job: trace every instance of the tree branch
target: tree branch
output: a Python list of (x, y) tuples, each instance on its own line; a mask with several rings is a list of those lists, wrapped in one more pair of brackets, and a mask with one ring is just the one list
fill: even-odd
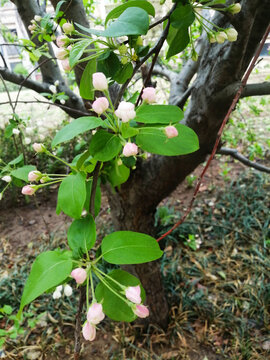
[(247, 84), (242, 94), (241, 98), (252, 96), (257, 96), (270, 95), (270, 82), (263, 82), (261, 83)]
[[(49, 103), (49, 104), (58, 106), (62, 108), (66, 113), (72, 117), (76, 118), (83, 115), (91, 115), (86, 110), (82, 101), (82, 99), (75, 94), (64, 84), (59, 84), (59, 92), (64, 92), (70, 98), (66, 102), (66, 106), (59, 104)], [(37, 93), (50, 92), (49, 88), (50, 84), (38, 82), (28, 78), (28, 79), (21, 75), (16, 74), (5, 68), (0, 68), (0, 74), (3, 76), (4, 80), (20, 85), (23, 83), (23, 87), (36, 91)], [(16, 104), (21, 101), (16, 100)]]
[(217, 153), (220, 154), (224, 155), (228, 155), (239, 161), (245, 165), (256, 169), (262, 172), (270, 173), (270, 168), (263, 165), (250, 160), (246, 157), (241, 154), (235, 149), (223, 147), (219, 149)]

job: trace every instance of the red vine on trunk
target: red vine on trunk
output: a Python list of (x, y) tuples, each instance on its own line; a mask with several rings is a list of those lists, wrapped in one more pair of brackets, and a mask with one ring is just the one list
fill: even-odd
[(248, 70), (242, 80), (239, 88), (226, 115), (222, 123), (217, 135), (216, 141), (211, 154), (204, 168), (199, 177), (199, 179), (190, 202), (188, 208), (184, 214), (177, 223), (175, 223), (173, 227), (166, 232), (157, 239), (158, 242), (163, 239), (170, 234), (178, 227), (183, 223), (191, 211), (192, 207), (197, 195), (202, 182), (204, 176), (209, 167), (209, 166), (215, 155), (218, 149), (218, 147), (221, 137), (223, 131), (225, 126), (241, 95), (243, 90), (247, 83), (249, 77), (256, 64), (258, 58), (261, 52), (270, 31), (270, 25), (269, 25), (264, 35), (252, 61), (249, 66)]

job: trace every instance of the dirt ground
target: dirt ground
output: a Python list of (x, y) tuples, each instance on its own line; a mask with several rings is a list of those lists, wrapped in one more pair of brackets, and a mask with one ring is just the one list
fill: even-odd
[[(49, 234), (55, 233), (59, 237), (65, 238), (65, 234), (70, 223), (70, 219), (62, 213), (58, 217), (55, 212), (56, 198), (56, 194), (54, 192), (47, 200), (41, 199), (37, 195), (35, 200), (26, 205), (22, 205), (15, 208), (0, 209), (0, 241), (2, 249), (0, 252), (0, 261), (3, 256), (8, 256), (7, 252), (21, 254), (32, 248), (38, 248), (37, 242), (45, 241), (49, 241)], [(217, 354), (209, 347), (203, 347), (188, 335), (184, 339), (179, 333), (177, 340), (172, 348), (166, 334), (161, 331), (155, 331), (151, 338), (151, 345), (155, 350), (155, 354), (159, 354), (160, 359), (180, 359), (203, 360), (220, 360), (224, 358)], [(82, 360), (96, 359), (94, 360), (108, 359), (107, 354), (121, 347), (121, 324), (112, 331), (108, 331), (109, 323), (105, 328), (98, 332), (97, 337), (94, 344), (83, 342), (83, 355)], [(198, 197), (202, 197), (205, 192), (213, 192), (220, 187), (224, 185), (224, 176), (221, 176), (220, 161), (214, 160), (204, 178)], [(73, 325), (69, 323), (69, 327), (64, 327), (67, 332), (68, 343), (64, 344), (55, 352), (51, 349), (46, 351), (46, 357), (34, 349), (32, 359), (45, 359), (49, 360), (60, 359), (72, 359), (72, 340)], [(192, 197), (194, 191), (194, 187), (188, 187), (185, 181), (167, 198), (163, 200), (162, 204), (173, 206), (177, 209), (182, 211), (188, 204)], [(229, 175), (230, 179), (237, 177), (245, 168), (242, 164), (231, 162), (229, 165), (231, 169)], [(104, 197), (104, 203), (99, 220), (99, 223), (110, 221), (108, 214), (108, 204)], [(143, 335), (139, 339), (136, 344), (138, 348), (142, 348), (146, 341)], [(193, 174), (198, 177), (202, 169), (201, 165)], [(12, 261), (8, 266), (9, 269), (16, 265), (16, 259), (13, 265)], [(179, 358), (179, 348), (183, 349), (183, 355)], [(122, 325), (127, 327), (124, 334), (128, 333), (130, 325)], [(133, 330), (130, 330), (130, 337), (134, 336)], [(123, 352), (122, 359), (128, 359)], [(6, 359), (13, 359), (12, 355)], [(19, 358), (14, 354), (14, 359)], [(122, 339), (125, 343), (126, 338)]]

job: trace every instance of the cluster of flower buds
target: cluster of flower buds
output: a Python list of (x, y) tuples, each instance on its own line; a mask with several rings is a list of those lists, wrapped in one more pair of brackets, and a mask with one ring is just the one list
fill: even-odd
[(217, 33), (212, 33), (209, 35), (209, 39), (210, 43), (214, 43), (216, 42), (220, 44), (224, 43), (225, 40), (227, 40), (231, 42), (233, 42), (237, 40), (238, 32), (233, 28), (227, 28), (229, 29), (224, 29), (224, 31), (216, 32)]
[(34, 34), (37, 29), (38, 29), (38, 25), (37, 22), (39, 22), (43, 19), (42, 18), (40, 15), (36, 15), (35, 14), (34, 19), (31, 20), (31, 25), (28, 26), (28, 30), (29, 30), (31, 34)]
[(100, 323), (105, 317), (105, 315), (103, 311), (102, 304), (95, 302), (93, 302), (89, 308), (87, 314), (87, 319), (84, 325), (82, 330), (83, 336), (85, 340), (92, 341), (95, 339), (96, 335), (96, 325)]
[[(56, 287), (56, 289), (53, 294), (53, 299), (59, 299), (62, 295), (61, 291), (63, 290), (63, 286), (61, 285), (60, 285)], [(68, 297), (70, 297), (72, 295), (73, 291), (70, 285), (66, 284), (64, 287), (64, 295)]]
[(142, 301), (141, 296), (141, 289), (139, 285), (137, 286), (131, 286), (126, 288), (125, 291), (125, 295), (128, 300), (130, 301), (135, 305), (132, 305), (132, 309), (135, 315), (141, 318), (145, 318), (149, 316), (149, 311), (147, 307), (145, 305), (141, 304)]

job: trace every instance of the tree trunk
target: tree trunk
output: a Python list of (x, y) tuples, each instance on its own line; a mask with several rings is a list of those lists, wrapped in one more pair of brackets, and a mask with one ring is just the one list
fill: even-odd
[[(126, 266), (123, 268), (139, 278), (146, 292), (146, 303), (149, 307), (150, 315), (147, 322), (157, 324), (165, 329), (168, 324), (168, 320), (169, 310), (161, 277), (160, 268), (160, 262), (159, 260), (148, 263), (131, 266)], [(155, 207), (154, 205), (152, 211), (146, 212), (146, 207), (142, 201), (140, 206), (131, 206), (131, 204), (108, 188), (108, 194), (112, 217), (115, 229), (116, 230), (124, 230), (135, 231), (148, 234), (155, 236), (154, 229), (154, 221)], [(135, 199), (137, 195), (134, 193)]]

